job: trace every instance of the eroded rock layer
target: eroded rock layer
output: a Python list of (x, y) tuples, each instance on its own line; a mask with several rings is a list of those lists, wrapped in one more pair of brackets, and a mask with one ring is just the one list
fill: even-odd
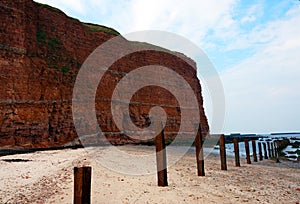
[[(82, 64), (96, 47), (119, 34), (113, 29), (102, 26), (84, 23), (67, 16), (60, 10), (28, 0), (1, 0), (0, 5), (0, 113), (0, 147), (19, 147), (32, 148), (62, 146), (76, 141), (77, 135), (72, 116), (72, 93), (76, 77)], [(110, 107), (112, 94), (117, 83), (129, 72), (138, 67), (155, 64), (171, 68), (183, 77), (193, 89), (198, 101), (200, 112), (202, 133), (207, 133), (209, 129), (203, 106), (200, 83), (196, 75), (196, 64), (187, 58), (192, 63), (187, 63), (183, 60), (169, 53), (161, 51), (141, 51), (124, 57), (113, 64), (99, 85), (95, 101), (98, 122), (101, 129), (113, 144), (140, 142), (129, 137), (117, 128), (112, 117)], [(168, 116), (165, 132), (167, 138), (174, 138), (180, 126), (180, 110), (177, 99), (169, 91), (162, 88), (150, 86), (137, 91), (132, 98), (129, 117), (140, 128), (149, 126), (149, 109), (156, 104), (161, 105), (165, 110)], [(165, 76), (166, 81), (169, 76)]]

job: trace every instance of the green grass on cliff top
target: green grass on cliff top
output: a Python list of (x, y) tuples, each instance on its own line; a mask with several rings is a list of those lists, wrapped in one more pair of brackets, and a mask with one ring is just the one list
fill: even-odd
[[(116, 36), (119, 36), (120, 34), (120, 33), (112, 28), (101, 25), (99, 25), (91, 23), (84, 23), (77, 19), (72, 17), (68, 16), (70, 18), (81, 23), (84, 27), (93, 32), (102, 32)], [(188, 57), (182, 53), (174, 51), (169, 50), (165, 48), (155, 45), (150, 44), (145, 42), (141, 42), (133, 41), (131, 43), (135, 46), (142, 46), (150, 49), (154, 49), (153, 48), (159, 51), (167, 52), (173, 54), (175, 54), (174, 53), (184, 57)], [(54, 7), (50, 6), (49, 5), (36, 2), (34, 3), (36, 3), (40, 6), (57, 12), (64, 13), (64, 12)]]
[[(88, 29), (93, 32), (102, 32), (113, 35), (118, 36), (120, 35), (120, 33), (113, 29), (105, 26), (89, 23), (82, 23), (84, 27)], [(49, 5), (36, 2), (34, 2), (38, 5), (43, 8), (44, 8), (57, 12), (64, 13), (64, 12), (57, 8), (53, 7)], [(68, 16), (70, 18), (79, 22), (80, 22), (79, 20)]]
[(46, 8), (54, 11), (63, 13), (64, 12), (59, 9), (46, 4), (44, 4), (37, 2), (33, 2), (44, 8)]
[(89, 23), (83, 23), (83, 26), (90, 30), (90, 31), (97, 32), (103, 32), (109, 34), (116, 35), (114, 36), (119, 36), (120, 34), (120, 33), (113, 29), (105, 26)]

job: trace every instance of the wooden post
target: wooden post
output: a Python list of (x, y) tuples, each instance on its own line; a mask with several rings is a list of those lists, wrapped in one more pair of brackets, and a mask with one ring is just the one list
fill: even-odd
[(74, 167), (74, 204), (90, 204), (91, 200), (91, 167)]
[(256, 147), (256, 141), (254, 140), (252, 140), (252, 146), (253, 154), (254, 162), (255, 162), (259, 161), (257, 160)]
[(270, 142), (267, 142), (268, 153), (268, 157), (271, 158), (271, 153)]
[(271, 147), (271, 154), (273, 158), (275, 157), (274, 150), (274, 142), (273, 141), (270, 143)]
[(234, 145), (235, 160), (235, 165), (236, 167), (240, 167), (240, 163), (239, 148), (239, 143), (238, 138), (234, 138), (236, 139), (233, 139)]
[(268, 159), (267, 150), (266, 143), (265, 142), (261, 143), (263, 144), (264, 152), (264, 158), (267, 159)]
[(258, 142), (259, 158), (259, 160), (262, 161), (263, 160), (262, 147), (261, 142)]
[(275, 141), (274, 142), (275, 153), (276, 159), (276, 163), (280, 163), (279, 159), (279, 155), (278, 146), (277, 140)]
[(155, 139), (156, 149), (157, 170), (158, 184), (158, 186), (163, 186), (161, 187), (168, 186), (167, 175), (167, 166), (166, 155), (166, 151), (164, 135), (164, 130), (162, 130), (156, 137)]
[(250, 156), (249, 143), (247, 139), (245, 140), (244, 141), (245, 145), (246, 155), (247, 164), (251, 164)]
[(197, 171), (198, 176), (205, 176), (204, 164), (203, 149), (202, 137), (201, 126), (199, 122), (198, 128), (196, 124), (195, 127), (196, 129), (197, 127), (197, 134), (195, 139), (196, 153)]
[(219, 141), (220, 151), (221, 166), (221, 170), (227, 170), (226, 157), (225, 139), (225, 137), (223, 133), (220, 137)]
[(276, 144), (276, 140), (273, 142), (274, 146), (274, 155), (277, 159), (277, 151)]

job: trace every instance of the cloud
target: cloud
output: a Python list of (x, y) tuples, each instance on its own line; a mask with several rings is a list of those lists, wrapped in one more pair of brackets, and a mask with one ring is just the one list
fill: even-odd
[(246, 12), (245, 16), (240, 20), (241, 24), (250, 23), (251, 23), (258, 19), (257, 18), (261, 16), (263, 11), (262, 4), (255, 4), (251, 6)]
[[(261, 132), (266, 133), (274, 131), (296, 131), (298, 121), (300, 120), (300, 111), (299, 107), (300, 101), (300, 93), (298, 90), (300, 86), (300, 41), (299, 39), (300, 27), (295, 25), (300, 25), (300, 10), (298, 6), (298, 12), (289, 11), (285, 19), (283, 19), (268, 23), (262, 30), (256, 33), (256, 41), (265, 41), (265, 36), (272, 36), (272, 40), (261, 47), (255, 55), (228, 70), (224, 71), (221, 75), (226, 95), (227, 115), (225, 131)], [(255, 32), (249, 34), (254, 36)]]
[(124, 34), (130, 32), (145, 30), (152, 30), (154, 29), (167, 31), (182, 35), (200, 44), (204, 43), (201, 41), (208, 31), (227, 15), (237, 1), (238, 0), (219, 1), (215, 0), (207, 1), (200, 1), (194, 0), (190, 1), (170, 0), (163, 0), (165, 1), (155, 0), (151, 1), (145, 0), (129, 0), (125, 1), (107, 0), (74, 0), (70, 1), (50, 0), (37, 0), (38, 2), (50, 4), (61, 9), (69, 15), (82, 20), (87, 21), (91, 20), (95, 23), (104, 24), (114, 28)]
[(114, 23), (116, 28), (120, 29), (124, 33), (145, 30), (152, 30), (154, 29), (167, 31), (182, 35), (198, 43), (201, 41), (209, 29), (215, 25), (228, 11), (235, 2), (235, 0), (223, 1), (211, 0), (213, 1), (190, 1), (168, 0), (161, 1), (157, 0), (150, 1), (146, 0), (130, 0), (125, 4), (123, 12), (119, 12), (108, 21)]

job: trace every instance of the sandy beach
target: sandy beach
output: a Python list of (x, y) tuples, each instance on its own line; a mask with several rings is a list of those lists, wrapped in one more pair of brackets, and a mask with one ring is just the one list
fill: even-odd
[[(243, 202), (254, 203), (300, 203), (300, 165), (289, 166), (284, 163), (278, 164), (271, 160), (266, 160), (246, 165), (245, 159), (241, 159), (241, 167), (234, 167), (234, 158), (227, 158), (228, 171), (220, 171), (220, 161), (218, 155), (210, 154), (205, 160), (205, 177), (197, 177), (196, 172), (195, 152), (191, 150), (172, 166), (168, 167), (168, 187), (158, 187), (156, 174), (136, 176), (113, 171), (100, 164), (86, 149), (66, 149), (62, 150), (47, 151), (16, 155), (12, 155), (0, 157), (0, 190), (0, 203), (73, 203), (73, 166), (92, 166), (92, 203), (239, 203)], [(141, 146), (137, 147), (129, 146), (117, 147), (122, 151), (132, 154), (145, 155), (155, 152), (155, 147)], [(147, 165), (156, 167), (155, 163), (147, 163), (128, 161), (135, 168), (147, 167)]]

